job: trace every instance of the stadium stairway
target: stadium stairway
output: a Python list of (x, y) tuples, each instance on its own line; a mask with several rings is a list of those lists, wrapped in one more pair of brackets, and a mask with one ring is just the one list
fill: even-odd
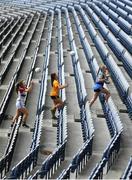
[[(9, 140), (8, 136), (11, 119), (6, 119), (7, 115), (14, 115), (15, 111), (15, 105), (16, 94), (14, 90), (14, 85), (12, 85), (12, 89), (10, 90), (10, 84), (22, 79), (26, 79), (29, 84), (31, 79), (34, 80), (34, 88), (31, 94), (26, 98), (26, 104), (29, 110), (30, 114), (28, 121), (31, 126), (34, 127), (34, 123), (36, 118), (37, 103), (39, 95), (40, 80), (42, 75), (41, 73), (34, 73), (34, 68), (43, 66), (46, 53), (45, 49), (47, 48), (46, 44), (49, 38), (51, 42), (49, 44), (49, 58), (47, 86), (45, 105), (43, 116), (43, 120), (41, 134), (40, 145), (37, 164), (33, 171), (29, 172), (28, 176), (33, 175), (40, 170), (42, 164), (53, 152), (57, 147), (57, 143), (58, 129), (56, 120), (51, 119), (50, 109), (52, 106), (52, 102), (49, 96), (51, 86), (50, 83), (50, 73), (58, 71), (58, 46), (58, 15), (56, 9), (53, 7), (66, 7), (71, 23), (70, 31), (72, 32), (74, 39), (76, 50), (79, 57), (80, 68), (83, 75), (85, 87), (88, 95), (88, 100), (90, 100), (93, 93), (92, 87), (94, 82), (92, 77), (93, 73), (86, 54), (77, 26), (76, 19), (80, 20), (80, 26), (83, 30), (86, 38), (90, 46), (98, 65), (104, 63), (105, 63), (100, 51), (98, 50), (97, 45), (93, 40), (79, 10), (75, 5), (76, 16), (71, 10), (73, 5), (79, 3), (79, 1), (68, 1), (64, 2), (60, 1), (47, 1), (43, 3), (41, 0), (37, 2), (33, 1), (7, 1), (0, 1), (3, 18), (5, 23), (1, 37), (4, 43), (2, 46), (0, 68), (0, 72), (4, 72), (1, 79), (0, 92), (1, 110), (0, 119), (1, 123), (0, 128), (0, 157), (2, 158)], [(51, 177), (54, 179), (58, 178), (62, 171), (68, 168), (74, 156), (83, 145), (82, 127), (80, 121), (80, 109), (77, 94), (77, 90), (75, 78), (74, 66), (70, 53), (71, 49), (70, 45), (69, 36), (67, 29), (66, 14), (61, 11), (63, 55), (64, 59), (64, 75), (66, 82), (69, 86), (66, 90), (67, 108), (67, 142), (65, 152), (65, 159), (61, 163), (61, 165)], [(114, 76), (112, 76), (111, 84), (106, 86), (110, 89), (112, 99), (117, 108), (123, 127), (123, 132), (121, 138), (120, 151), (113, 165), (107, 173), (102, 178), (108, 179), (115, 178), (119, 179), (127, 166), (129, 159), (130, 159), (132, 146), (131, 121), (126, 107), (122, 101), (115, 86)], [(99, 100), (97, 100), (92, 108), (92, 117), (95, 130), (92, 155), (88, 162), (81, 172), (78, 173), (77, 179), (87, 179), (96, 165), (101, 159), (104, 151), (107, 145), (110, 140), (110, 136), (103, 111)], [(33, 140), (32, 133), (33, 135), (34, 128), (30, 130), (20, 127), (12, 161), (10, 170), (24, 158), (29, 153), (32, 140)], [(101, 40), (107, 48), (115, 61), (118, 67), (123, 73), (123, 75), (129, 84), (131, 91), (131, 80), (124, 67), (123, 63), (119, 62), (119, 58), (116, 57), (94, 22), (87, 12), (85, 11), (86, 15), (90, 20), (94, 29)], [(9, 28), (5, 18), (7, 18), (12, 25)], [(9, 89), (10, 94), (7, 100), (4, 99)], [(76, 174), (71, 172), (71, 178), (75, 178)], [(126, 1), (127, 6), (131, 5), (130, 1)], [(10, 178), (11, 171), (6, 174)], [(49, 15), (52, 8), (53, 16)], [(80, 8), (85, 9), (81, 3)], [(15, 77), (12, 82), (12, 76)], [(9, 10), (9, 18), (7, 15)], [(124, 0), (121, 1), (125, 4)]]
[[(121, 152), (123, 152), (124, 157), (122, 157), (122, 153), (120, 156), (119, 154), (119, 158), (115, 164), (115, 166), (108, 172), (108, 176), (104, 176), (104, 178), (120, 178), (121, 175), (123, 170), (124, 166), (126, 166), (129, 158), (131, 154), (131, 144), (130, 140), (131, 138), (129, 140), (125, 140), (128, 139), (128, 138), (126, 134), (127, 133), (127, 129), (124, 129), (123, 135), (122, 138), (123, 148), (121, 145)], [(121, 101), (117, 91), (116, 90), (113, 83), (111, 82), (110, 86), (109, 84), (108, 86), (110, 90), (112, 98), (117, 106), (120, 113), (120, 117), (123, 124), (123, 127), (129, 126), (131, 123), (130, 118), (128, 116), (127, 111), (124, 105)], [(98, 58), (99, 63), (101, 63), (101, 61), (99, 61), (99, 57), (100, 57), (98, 53), (93, 49), (95, 49), (94, 46), (95, 45), (91, 46), (94, 53), (94, 56)], [(87, 30), (85, 30), (84, 24), (82, 20), (80, 18), (80, 20), (83, 25), (83, 29), (87, 32)], [(115, 173), (114, 173), (118, 168), (118, 174), (117, 177)], [(87, 34), (87, 37), (89, 37), (88, 42), (91, 42), (91, 39)], [(129, 136), (131, 137), (131, 133), (129, 130)], [(98, 32), (97, 28), (96, 31)], [(122, 163), (123, 165), (123, 166), (121, 165)], [(125, 161), (123, 160), (126, 159)]]

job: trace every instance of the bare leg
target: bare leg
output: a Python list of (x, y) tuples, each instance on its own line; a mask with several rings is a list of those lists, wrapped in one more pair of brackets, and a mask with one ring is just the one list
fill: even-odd
[(108, 100), (111, 95), (109, 91), (105, 88), (104, 87), (101, 91), (101, 93), (104, 93), (105, 95), (105, 99), (107, 103), (108, 101)]
[(56, 98), (56, 103), (55, 107), (58, 109), (63, 108), (64, 104), (64, 103), (59, 97), (57, 100)]
[(91, 109), (91, 107), (98, 97), (100, 93), (101, 92), (94, 92), (94, 94), (91, 100), (89, 105), (90, 107)]
[(19, 109), (19, 112), (23, 113), (23, 123), (26, 123), (27, 119), (29, 115), (28, 109), (26, 108), (23, 108)]
[(20, 114), (18, 109), (17, 108), (15, 116), (13, 118), (12, 123), (13, 125), (16, 121), (17, 122), (18, 119)]
[(52, 110), (51, 108), (52, 118), (55, 118), (55, 115), (56, 109), (63, 108), (64, 104), (62, 100), (59, 98), (53, 100), (54, 104), (54, 106)]

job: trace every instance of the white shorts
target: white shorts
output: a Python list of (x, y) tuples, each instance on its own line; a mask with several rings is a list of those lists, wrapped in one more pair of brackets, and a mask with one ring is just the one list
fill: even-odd
[(18, 109), (25, 108), (25, 106), (24, 102), (23, 102), (19, 100), (17, 100), (16, 103), (16, 108)]

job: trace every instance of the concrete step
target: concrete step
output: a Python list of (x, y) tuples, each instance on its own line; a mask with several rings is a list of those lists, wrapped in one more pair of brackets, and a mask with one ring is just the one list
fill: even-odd
[(61, 163), (61, 165), (57, 171), (53, 174), (51, 178), (53, 179), (57, 179), (58, 176), (59, 178), (59, 176), (63, 170), (67, 168), (70, 163), (70, 160), (66, 159)]
[[(44, 153), (44, 155), (46, 154), (50, 154), (50, 152), (52, 153), (55, 149), (57, 146), (57, 129), (56, 127), (52, 127), (52, 121), (51, 119), (51, 123), (49, 119), (47, 123), (47, 120), (44, 120), (44, 124), (42, 128), (42, 132), (40, 142), (40, 152), (42, 155), (42, 157)], [(48, 127), (49, 122), (50, 124)]]
[(87, 164), (81, 172), (81, 173), (78, 174), (77, 179), (88, 179), (88, 177), (94, 168), (96, 164), (97, 163), (101, 160), (102, 154), (103, 153), (97, 153), (93, 152), (93, 153), (90, 159), (89, 159)]
[[(83, 145), (82, 132), (81, 128), (81, 124), (77, 122), (74, 122), (73, 116), (68, 116), (68, 140), (66, 146), (65, 156), (65, 160), (63, 161), (61, 165), (52, 177), (52, 179), (56, 179), (61, 173), (62, 171), (68, 167), (71, 162), (73, 158), (73, 157), (81, 147)], [(78, 142), (79, 139), (79, 144)]]
[[(81, 127), (81, 123), (77, 122), (72, 122), (71, 119), (68, 119), (68, 136), (66, 148), (66, 158), (70, 158), (72, 159), (73, 157), (79, 149), (80, 148), (81, 148), (83, 144), (82, 131)], [(79, 144), (78, 142), (79, 139)]]
[(24, 158), (26, 154), (28, 154), (30, 150), (29, 144), (31, 144), (32, 134), (33, 133), (29, 131), (31, 130), (29, 129), (22, 128), (19, 133), (18, 136), (17, 143), (14, 151), (13, 160), (11, 166), (11, 168), (14, 166)]
[(78, 179), (87, 179), (90, 174), (95, 167), (97, 163), (101, 160), (103, 153), (108, 144), (109, 141), (110, 143), (110, 136), (109, 131), (108, 131), (106, 122), (105, 118), (94, 117), (96, 116), (94, 114), (93, 122), (95, 130), (95, 135), (93, 141), (93, 153), (89, 160), (88, 160), (87, 164), (84, 168), (81, 173), (78, 174)]
[(2, 133), (1, 131), (0, 136), (0, 159), (4, 154), (5, 150), (7, 146), (8, 140), (7, 132), (3, 133), (5, 132)]

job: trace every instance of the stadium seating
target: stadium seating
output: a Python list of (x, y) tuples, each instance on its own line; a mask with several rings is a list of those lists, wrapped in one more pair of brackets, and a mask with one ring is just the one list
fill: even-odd
[[(49, 36), (47, 40), (47, 47), (45, 50), (45, 62), (43, 66), (43, 75), (41, 79), (41, 82), (39, 95), (38, 102), (37, 113), (34, 130), (31, 147), (31, 152), (19, 163), (13, 168), (10, 177), (13, 178), (19, 178), (22, 176), (23, 178), (27, 177), (27, 176), (31, 169), (32, 170), (36, 165), (37, 164), (33, 162), (35, 161), (36, 162), (38, 154), (38, 150), (40, 142), (41, 133), (42, 123), (42, 118), (41, 114), (43, 113), (43, 107), (45, 103), (45, 96), (47, 85), (46, 87), (47, 81), (48, 72), (49, 56), (50, 47), (51, 35), (52, 24), (53, 23), (49, 24)], [(19, 168), (24, 168), (24, 170), (20, 172), (19, 173)], [(53, 22), (53, 13), (52, 15), (51, 22)], [(27, 166), (25, 168), (25, 164), (26, 162)], [(29, 172), (28, 173), (24, 173), (27, 172)]]
[(129, 162), (121, 178), (122, 179), (131, 179), (132, 177), (132, 157), (131, 157)]
[[(8, 105), (13, 94), (14, 87), (16, 82), (20, 77), (20, 73), (26, 58), (31, 62), (26, 77), (26, 83), (28, 87), (32, 79), (36, 80), (38, 75), (33, 72), (39, 61), (40, 56), (43, 60), (41, 79), (39, 79), (39, 92), (37, 98), (37, 103), (32, 106), (36, 107), (36, 115), (31, 119), (34, 127), (32, 137), (28, 144), (26, 153), (20, 161), (12, 165), (14, 153), (21, 135), (20, 125), (22, 120), (22, 115), (18, 120), (11, 130), (5, 150), (0, 160), (0, 178), (19, 179), (50, 179), (56, 177), (56, 179), (65, 179), (78, 178), (87, 167), (91, 165), (90, 158), (95, 155), (96, 149), (93, 150), (93, 141), (95, 144), (94, 136), (96, 132), (93, 125), (93, 119), (87, 98), (87, 94), (90, 90), (85, 87), (84, 70), (81, 63), (83, 61), (79, 57), (80, 50), (82, 51), (89, 67), (89, 72), (95, 82), (99, 66), (99, 62), (93, 51), (95, 48), (100, 57), (102, 62), (106, 65), (111, 75), (113, 81), (112, 86), (115, 86), (117, 91), (115, 93), (119, 94), (122, 101), (126, 106), (125, 114), (129, 114), (130, 120), (132, 117), (132, 102), (131, 81), (132, 73), (131, 52), (132, 54), (131, 33), (132, 12), (131, 10), (132, 4), (130, 0), (123, 0), (119, 1), (109, 0), (101, 2), (96, 0), (91, 1), (79, 0), (64, 0), (66, 1), (54, 0), (40, 1), (30, 0), (9, 0), (1, 1), (0, 34), (0, 68), (2, 69), (0, 73), (0, 90), (4, 88), (4, 93), (0, 106), (0, 121), (2, 126)], [(68, 116), (67, 105), (62, 109), (58, 111), (56, 138), (56, 148), (48, 155), (38, 165), (38, 156), (40, 152), (42, 134), (45, 130), (43, 128), (45, 105), (47, 97), (45, 93), (49, 93), (48, 85), (50, 66), (50, 55), (56, 54), (58, 75), (61, 84), (65, 84), (65, 79), (66, 75), (71, 78), (70, 76), (74, 79), (80, 117), (80, 124), (82, 132), (83, 143), (72, 157), (66, 155), (68, 137)], [(121, 145), (126, 140), (121, 138), (124, 123), (126, 119), (120, 118), (121, 112), (117, 110), (115, 97), (110, 97), (107, 103), (103, 94), (100, 94), (99, 98), (103, 112), (103, 116), (106, 122), (109, 132), (111, 138), (107, 145), (100, 156), (101, 158), (91, 171), (89, 175), (84, 176), (89, 179), (103, 179), (107, 173), (111, 171), (111, 167), (117, 162)], [(65, 62), (64, 57), (70, 55), (71, 60), (71, 66), (73, 69), (73, 75), (67, 75), (65, 71)], [(121, 179), (131, 178), (132, 174), (131, 167), (131, 158), (125, 171), (121, 177)], [(12, 67), (13, 62), (17, 64), (13, 73), (8, 81), (8, 85), (5, 85), (5, 78)], [(64, 39), (64, 26), (67, 31), (65, 36), (69, 45), (69, 49), (63, 47)], [(59, 94), (64, 102), (66, 99), (66, 90), (62, 89)], [(42, 53), (40, 52), (41, 39), (46, 44)], [(50, 50), (54, 44), (51, 38), (55, 38), (56, 51)], [(35, 44), (34, 52), (30, 55), (30, 48)], [(63, 169), (63, 163), (67, 161), (68, 157), (68, 163)], [(115, 54), (119, 61), (119, 65), (114, 58)], [(80, 44), (76, 45), (77, 36)], [(25, 103), (27, 103), (28, 96), (26, 96)], [(41, 23), (41, 29), (39, 32), (40, 21)], [(18, 56), (18, 51), (23, 51)], [(44, 39), (44, 33), (48, 35)], [(102, 137), (102, 141), (105, 141), (105, 137)], [(91, 39), (89, 41), (87, 33)], [(129, 134), (132, 129), (128, 129)], [(36, 31), (39, 35), (35, 36)], [(125, 131), (124, 135), (128, 134)]]
[(122, 29), (117, 26), (115, 22), (110, 19), (109, 18), (105, 13), (102, 12), (104, 11), (100, 11), (100, 10), (97, 6), (96, 7), (93, 3), (92, 6), (91, 6), (95, 12), (99, 15), (100, 15), (100, 17), (104, 23), (108, 26), (112, 33), (118, 38), (119, 38), (120, 42), (125, 46), (123, 47), (127, 47), (126, 48), (131, 54), (131, 45), (132, 47), (131, 42), (131, 38), (123, 31), (122, 30)]
[[(128, 83), (124, 78), (122, 73), (121, 73), (120, 69), (116, 67), (116, 63), (115, 63), (113, 58), (112, 57), (109, 53), (107, 49), (101, 40), (97, 34), (96, 36), (96, 32), (93, 28), (93, 27), (88, 19), (82, 9), (79, 8), (83, 18), (84, 18), (84, 22), (85, 22), (90, 34), (93, 39), (93, 41), (94, 41), (97, 48), (98, 48), (100, 55), (101, 53), (102, 58), (107, 65), (110, 69), (110, 70), (114, 77), (115, 83), (115, 86), (118, 82), (119, 83), (117, 87), (119, 90), (119, 94), (120, 92), (121, 97), (123, 97), (122, 95), (124, 94), (124, 101), (126, 101), (126, 98), (128, 95), (129, 84)], [(129, 103), (129, 100), (128, 101), (127, 105), (128, 104), (131, 106)], [(75, 7), (78, 8), (77, 4)], [(115, 78), (119, 79), (117, 81)], [(130, 98), (131, 100), (130, 96), (127, 99), (129, 99)], [(118, 78), (116, 77), (120, 77), (121, 78)], [(119, 81), (121, 80), (122, 82)], [(131, 110), (130, 113), (131, 115)], [(86, 7), (85, 5), (84, 7)], [(100, 45), (101, 43), (101, 47)]]

